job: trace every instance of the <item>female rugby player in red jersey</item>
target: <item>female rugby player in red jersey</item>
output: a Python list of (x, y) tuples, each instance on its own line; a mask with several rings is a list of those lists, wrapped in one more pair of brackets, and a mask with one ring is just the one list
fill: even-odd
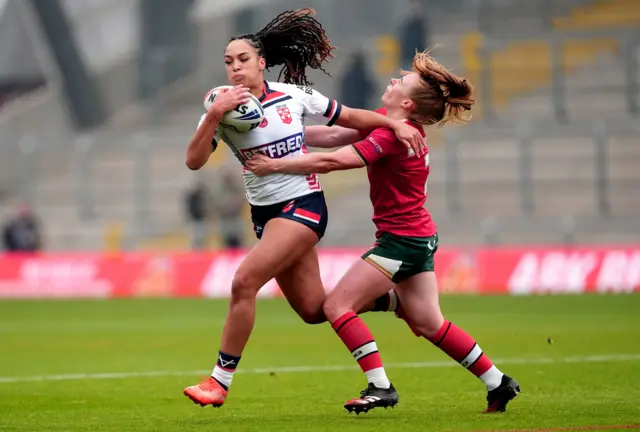
[[(306, 68), (322, 69), (322, 65), (330, 56), (333, 49), (321, 25), (312, 17), (313, 9), (282, 13), (257, 34), (233, 37), (225, 49), (224, 58), (228, 80), (236, 87), (217, 95), (209, 112), (202, 116), (197, 130), (188, 147), (186, 164), (191, 169), (199, 169), (205, 165), (219, 138), (223, 139), (243, 165), (255, 152), (265, 152), (272, 157), (280, 158), (305, 152), (303, 118), (309, 117), (328, 125), (335, 124), (351, 128), (370, 130), (381, 127), (391, 127), (399, 139), (419, 152), (425, 144), (419, 132), (402, 122), (376, 113), (348, 108), (308, 87)], [(326, 295), (320, 277), (315, 245), (324, 234), (327, 222), (327, 210), (323, 193), (316, 175), (278, 174), (261, 179), (245, 169), (243, 175), (255, 231), (259, 241), (239, 267), (232, 282), (230, 305), (222, 336), (218, 360), (209, 380), (185, 389), (184, 394), (198, 404), (220, 407), (224, 402), (235, 371), (254, 325), (256, 294), (274, 276), (291, 306), (307, 323), (320, 323), (326, 320), (323, 310)], [(247, 101), (249, 92), (259, 98), (265, 117), (260, 127), (241, 134), (219, 124), (224, 113)], [(281, 65), (284, 83), (264, 81), (263, 69)], [(382, 293), (374, 308), (373, 302), (358, 310), (384, 310), (383, 304), (393, 304), (392, 296)]]
[[(407, 321), (414, 333), (427, 339), (483, 381), (488, 391), (486, 412), (504, 411), (508, 402), (520, 391), (519, 384), (496, 368), (475, 341), (464, 331), (443, 317), (439, 306), (437, 281), (434, 270), (434, 256), (438, 247), (438, 233), (430, 215), (424, 207), (427, 197), (427, 181), (430, 169), (428, 151), (417, 158), (387, 129), (377, 129), (362, 140), (359, 131), (341, 128), (329, 131), (317, 126), (307, 128), (307, 145), (319, 147), (333, 147), (356, 143), (331, 153), (319, 153), (276, 160), (259, 155), (248, 161), (248, 168), (258, 175), (274, 173), (324, 173), (367, 166), (370, 185), (370, 196), (374, 209), (373, 221), (378, 229), (374, 245), (344, 276), (325, 301), (324, 310), (335, 331), (358, 362), (368, 378), (368, 388), (361, 392), (361, 397), (347, 401), (345, 408), (350, 411), (365, 412), (376, 407), (395, 406), (399, 396), (388, 379), (372, 334), (356, 313), (365, 304), (385, 293), (393, 283), (399, 299), (398, 315)], [(449, 122), (466, 122), (466, 114), (475, 103), (469, 82), (452, 74), (425, 52), (416, 54), (412, 72), (405, 72), (401, 79), (393, 79), (382, 97), (386, 115), (394, 119), (404, 119), (424, 134), (422, 125), (443, 125)]]

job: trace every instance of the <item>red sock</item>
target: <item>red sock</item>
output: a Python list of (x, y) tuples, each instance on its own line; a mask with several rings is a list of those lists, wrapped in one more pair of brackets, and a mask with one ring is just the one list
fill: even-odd
[(491, 361), (483, 352), (479, 345), (464, 331), (451, 322), (445, 320), (439, 331), (429, 340), (453, 359), (458, 362), (476, 376), (480, 377), (488, 371), (494, 365)]
[(388, 380), (384, 372), (383, 365), (378, 349), (372, 334), (363, 321), (353, 312), (347, 312), (331, 324), (334, 330), (352, 354), (360, 366), (362, 370), (367, 376), (369, 382), (373, 382), (378, 387), (389, 388)]

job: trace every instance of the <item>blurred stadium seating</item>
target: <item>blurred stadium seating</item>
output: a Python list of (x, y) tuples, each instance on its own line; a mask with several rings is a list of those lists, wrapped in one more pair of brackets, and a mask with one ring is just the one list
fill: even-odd
[[(443, 45), (435, 52), (438, 59), (458, 72), (464, 72), (476, 86), (479, 106), (471, 126), (430, 134), (432, 165), (428, 205), (447, 244), (503, 243), (619, 242), (640, 240), (640, 170), (640, 135), (638, 102), (640, 27), (640, 3), (634, 0), (550, 0), (538, 3), (527, 0), (433, 0), (426, 9), (430, 25), (430, 43)], [(31, 202), (44, 222), (48, 248), (57, 250), (146, 249), (187, 249), (188, 236), (182, 209), (184, 191), (197, 175), (184, 167), (184, 149), (202, 111), (200, 101), (206, 90), (225, 81), (219, 58), (230, 35), (263, 24), (282, 10), (311, 5), (338, 48), (335, 59), (328, 68), (332, 76), (314, 74), (317, 89), (339, 99), (337, 82), (353, 49), (365, 46), (381, 90), (392, 72), (399, 68), (396, 31), (406, 12), (403, 2), (353, 0), (333, 1), (249, 1), (229, 3), (213, 0), (194, 1), (188, 13), (190, 36), (184, 37), (176, 23), (169, 27), (162, 42), (148, 43), (163, 21), (144, 22), (145, 1), (62, 1), (81, 53), (107, 114), (100, 126), (81, 130), (75, 125), (67, 101), (67, 91), (35, 12), (17, 0), (5, 0), (0, 19), (22, 21), (15, 34), (24, 34), (19, 48), (35, 54), (47, 84), (7, 102), (0, 113), (0, 215), (5, 215), (18, 196)], [(322, 176), (332, 215), (324, 245), (360, 245), (370, 243), (372, 227), (365, 172), (346, 172)], [(234, 161), (223, 147), (214, 155), (209, 168)], [(0, 56), (9, 42), (4, 37), (0, 42)], [(209, 245), (220, 245), (214, 233)], [(247, 225), (247, 242), (254, 241)], [(164, 6), (155, 6), (161, 16)]]

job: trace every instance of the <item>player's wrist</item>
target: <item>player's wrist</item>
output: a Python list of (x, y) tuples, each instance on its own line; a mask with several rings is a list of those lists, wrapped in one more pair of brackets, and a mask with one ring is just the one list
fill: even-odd
[(395, 120), (389, 119), (391, 124), (390, 127), (393, 130), (397, 132), (398, 131), (402, 129), (405, 124), (403, 120)]
[(221, 110), (219, 106), (213, 105), (211, 109), (207, 114), (204, 121), (206, 123), (209, 125), (213, 123), (219, 123), (222, 118), (223, 114), (224, 116), (224, 111)]
[(271, 163), (271, 169), (273, 173), (281, 173), (283, 168), (280, 160), (272, 160)]

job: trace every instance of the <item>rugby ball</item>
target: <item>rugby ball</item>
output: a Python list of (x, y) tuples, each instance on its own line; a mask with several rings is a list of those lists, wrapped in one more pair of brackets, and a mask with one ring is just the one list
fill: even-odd
[[(245, 104), (241, 104), (234, 109), (225, 113), (221, 120), (221, 124), (234, 129), (239, 132), (248, 132), (258, 127), (262, 122), (264, 118), (264, 111), (260, 102), (255, 96), (251, 95), (249, 101)], [(232, 86), (220, 86), (212, 89), (206, 94), (204, 101), (204, 106), (206, 113), (210, 110), (216, 98), (220, 91), (226, 88), (232, 88)]]

